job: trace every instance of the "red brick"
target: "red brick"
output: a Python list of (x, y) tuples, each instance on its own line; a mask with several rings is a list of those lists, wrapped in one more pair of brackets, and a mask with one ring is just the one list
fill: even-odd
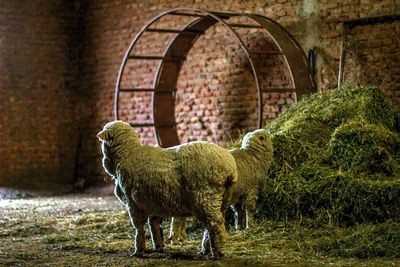
[[(119, 1), (82, 1), (80, 9), (67, 1), (31, 1), (27, 4), (20, 1), (5, 0), (0, 3), (0, 50), (6, 51), (0, 59), (0, 96), (5, 104), (0, 106), (0, 134), (1, 146), (0, 161), (10, 167), (1, 169), (0, 177), (9, 177), (11, 181), (24, 181), (32, 178), (31, 172), (41, 182), (74, 182), (74, 166), (79, 165), (78, 176), (88, 179), (100, 179), (105, 175), (101, 167), (101, 153), (95, 135), (107, 121), (113, 120), (113, 96), (117, 73), (124, 54), (136, 32), (153, 16), (170, 8), (181, 6), (207, 7), (213, 10), (231, 10), (261, 13), (278, 20), (293, 35), (297, 37), (302, 45), (308, 30), (307, 18), (298, 16), (304, 1), (276, 0), (269, 4), (259, 1), (143, 1), (138, 4), (135, 0)], [(195, 43), (182, 67), (178, 84), (176, 118), (180, 138), (184, 141), (201, 138), (222, 144), (229, 140), (229, 135), (241, 126), (246, 130), (253, 129), (257, 123), (257, 96), (249, 65), (240, 47), (220, 25), (209, 31)], [(323, 0), (320, 4), (319, 22), (315, 29), (318, 34), (317, 39), (317, 79), (320, 89), (335, 86), (338, 67), (342, 19), (397, 14), (392, 1), (346, 0), (339, 2)], [(361, 69), (367, 82), (372, 80), (378, 65), (387, 73), (382, 84), (385, 88), (393, 88), (396, 66), (392, 60), (387, 60), (387, 53), (398, 50), (400, 44), (397, 37), (400, 27), (399, 23), (392, 25), (356, 27), (349, 34), (349, 42), (358, 41), (357, 45), (349, 46), (349, 60), (346, 66), (346, 80), (357, 83), (359, 78), (354, 70)], [(150, 121), (151, 97), (147, 94), (125, 94), (125, 100), (121, 100), (121, 119)], [(259, 69), (265, 76), (261, 81), (262, 86), (290, 86), (288, 71), (276, 57), (267, 57)], [(123, 84), (130, 87), (139, 86), (150, 87), (158, 62), (147, 63), (143, 62), (127, 66), (130, 75), (123, 78)], [(269, 94), (264, 96), (265, 108), (269, 113), (264, 115), (265, 123), (274, 118), (294, 100), (285, 94)], [(140, 43), (140, 49), (150, 54), (160, 53), (162, 44), (168, 43), (167, 34)], [(263, 43), (257, 34), (250, 34), (252, 38), (245, 38), (249, 49), (265, 50), (272, 48), (271, 44)], [(144, 143), (155, 144), (153, 129), (149, 128), (137, 129)], [(79, 133), (83, 144), (77, 160), (75, 157)], [(360, 66), (356, 65), (355, 55), (365, 58), (368, 64)], [(387, 95), (400, 99), (398, 90)], [(165, 19), (161, 26), (171, 26), (171, 22)], [(78, 24), (81, 19), (85, 22), (84, 26)], [(198, 117), (208, 124), (203, 126)]]

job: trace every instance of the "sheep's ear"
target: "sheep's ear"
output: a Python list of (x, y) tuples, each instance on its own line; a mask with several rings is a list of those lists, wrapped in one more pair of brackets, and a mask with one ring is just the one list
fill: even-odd
[(97, 136), (101, 141), (109, 141), (113, 138), (113, 134), (111, 130), (109, 129), (105, 129), (101, 131), (97, 134)]

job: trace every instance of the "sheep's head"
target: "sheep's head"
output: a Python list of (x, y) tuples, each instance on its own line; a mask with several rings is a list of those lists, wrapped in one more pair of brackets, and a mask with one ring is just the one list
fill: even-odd
[(272, 150), (273, 152), (272, 142), (271, 138), (267, 130), (263, 129), (259, 129), (252, 132), (246, 134), (243, 139), (241, 148), (244, 149), (252, 149), (260, 153), (266, 153), (269, 155), (268, 156), (272, 157)]
[(104, 142), (108, 144), (112, 144), (116, 139), (121, 138), (128, 139), (132, 139), (138, 142), (139, 142), (138, 135), (134, 128), (127, 123), (126, 123), (122, 121), (114, 121), (106, 124), (103, 128), (103, 130), (98, 133), (97, 136), (99, 140)]

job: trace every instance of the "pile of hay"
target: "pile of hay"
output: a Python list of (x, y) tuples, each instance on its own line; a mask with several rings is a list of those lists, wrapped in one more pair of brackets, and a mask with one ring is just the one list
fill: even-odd
[(274, 147), (274, 162), (269, 174), (266, 191), (259, 204), (257, 215), (264, 218), (275, 219), (300, 219), (304, 217), (313, 218), (316, 222), (343, 225), (351, 225), (363, 222), (382, 222), (388, 219), (400, 220), (400, 136), (396, 124), (396, 114), (391, 105), (382, 92), (372, 87), (341, 87), (341, 88), (322, 93), (317, 93), (303, 99), (291, 107), (267, 127), (272, 136)]

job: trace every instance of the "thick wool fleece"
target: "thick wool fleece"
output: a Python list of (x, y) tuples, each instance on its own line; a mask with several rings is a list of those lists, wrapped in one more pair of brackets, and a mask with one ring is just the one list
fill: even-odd
[[(266, 182), (267, 173), (272, 161), (273, 155), (273, 148), (271, 138), (267, 131), (263, 129), (261, 129), (248, 133), (243, 139), (241, 149), (235, 149), (230, 151), (234, 158), (237, 165), (239, 178), (237, 182), (232, 188), (232, 194), (230, 197), (229, 203), (235, 209), (235, 226), (242, 229), (247, 228), (253, 217), (253, 213), (255, 209), (258, 198), (264, 189)], [(247, 219), (246, 216), (246, 210), (247, 212)]]
[(200, 142), (194, 142), (167, 149), (141, 145), (136, 132), (130, 125), (120, 121), (107, 123), (97, 137), (102, 141), (103, 161), (103, 166), (106, 172), (114, 178), (116, 184), (115, 193), (119, 200), (127, 207), (132, 224), (136, 231), (135, 243), (136, 247), (135, 255), (139, 256), (143, 254), (145, 246), (144, 239), (144, 225), (148, 217), (151, 224), (153, 243), (158, 251), (163, 249), (163, 241), (159, 225), (161, 221), (158, 217), (185, 216), (195, 216), (205, 227), (210, 233), (212, 249), (215, 257), (222, 257), (225, 240), (226, 240), (224, 222), (222, 211), (227, 206), (222, 201), (230, 196), (230, 189), (237, 179), (237, 170), (235, 160), (228, 151), (212, 143)]
[[(231, 187), (231, 194), (226, 201), (235, 210), (235, 223), (236, 229), (240, 228), (242, 229), (247, 228), (253, 216), (258, 198), (265, 186), (267, 173), (271, 163), (273, 155), (273, 148), (271, 138), (266, 130), (262, 129), (248, 133), (243, 137), (241, 149), (234, 149), (229, 152), (234, 156), (238, 171), (238, 181)], [(170, 238), (172, 242), (184, 240), (186, 236), (185, 223), (185, 218), (175, 218), (171, 223)]]

